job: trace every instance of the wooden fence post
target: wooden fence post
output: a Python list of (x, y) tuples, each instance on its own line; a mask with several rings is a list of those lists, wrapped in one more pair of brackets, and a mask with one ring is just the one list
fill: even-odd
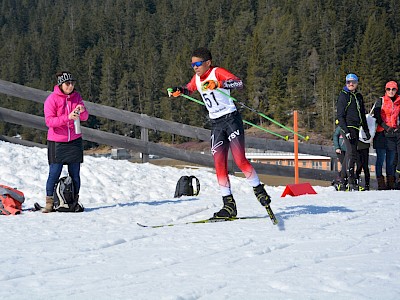
[[(143, 142), (147, 142), (149, 141), (148, 130), (147, 128), (141, 127), (141, 139)], [(141, 153), (142, 160), (142, 164), (143, 163), (149, 162), (149, 153)]]

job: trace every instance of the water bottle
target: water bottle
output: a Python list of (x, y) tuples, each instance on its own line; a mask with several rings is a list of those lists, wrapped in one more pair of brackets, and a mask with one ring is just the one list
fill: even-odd
[[(76, 120), (74, 120), (75, 133), (77, 134), (81, 134), (81, 129), (80, 120), (79, 116)], [(78, 110), (78, 112), (74, 112), (78, 114), (78, 117), (80, 113)]]

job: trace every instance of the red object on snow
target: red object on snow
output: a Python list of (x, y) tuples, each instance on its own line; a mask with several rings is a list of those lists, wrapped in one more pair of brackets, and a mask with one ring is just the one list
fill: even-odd
[(291, 184), (287, 185), (284, 191), (281, 196), (281, 197), (285, 197), (287, 195), (293, 196), (297, 196), (307, 194), (317, 194), (313, 188), (310, 184), (311, 183), (302, 183), (300, 184)]

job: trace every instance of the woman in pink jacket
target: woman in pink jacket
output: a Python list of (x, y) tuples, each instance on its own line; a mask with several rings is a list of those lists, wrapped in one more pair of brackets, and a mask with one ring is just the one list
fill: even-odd
[(74, 185), (74, 193), (75, 197), (79, 197), (80, 183), (80, 165), (83, 161), (83, 149), (82, 136), (79, 129), (75, 124), (74, 120), (86, 121), (89, 115), (85, 107), (81, 96), (75, 89), (75, 80), (70, 72), (64, 71), (56, 74), (57, 82), (52, 93), (47, 98), (44, 104), (44, 112), (46, 125), (48, 128), (47, 140), (48, 148), (49, 173), (46, 185), (46, 205), (42, 212), (49, 212), (53, 211), (53, 207), (54, 199), (53, 195), (55, 186), (62, 172), (63, 165), (67, 165), (69, 174), (72, 178)]

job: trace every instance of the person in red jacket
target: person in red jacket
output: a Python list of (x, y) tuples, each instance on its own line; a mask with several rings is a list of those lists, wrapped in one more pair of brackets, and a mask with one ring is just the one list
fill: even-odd
[(44, 112), (46, 125), (48, 129), (47, 137), (49, 172), (46, 184), (46, 205), (42, 212), (53, 212), (54, 197), (53, 196), (55, 186), (62, 172), (63, 165), (67, 165), (69, 174), (73, 181), (75, 190), (74, 193), (75, 197), (79, 197), (80, 183), (80, 165), (83, 161), (83, 152), (82, 135), (78, 129), (75, 120), (86, 121), (89, 115), (85, 107), (81, 96), (75, 89), (75, 80), (71, 73), (67, 71), (56, 73), (57, 82), (52, 93), (47, 98), (44, 104)]
[[(231, 98), (227, 96), (232, 89), (243, 89), (243, 81), (225, 69), (220, 67), (213, 66), (211, 52), (205, 48), (198, 48), (192, 53), (191, 66), (195, 73), (190, 82), (185, 87), (174, 87), (172, 91), (172, 96), (177, 97), (182, 94), (189, 95), (197, 90), (200, 94), (209, 114), (212, 123), (211, 138), (211, 150), (214, 160), (217, 178), (223, 202), (223, 208), (215, 213), (213, 218), (227, 218), (236, 217), (237, 213), (236, 204), (231, 191), (231, 185), (228, 174), (228, 153), (230, 148), (236, 165), (240, 168), (251, 186), (259, 202), (264, 206), (268, 206), (271, 200), (253, 167), (245, 156), (245, 138), (242, 118)], [(223, 93), (217, 92), (219, 88)]]
[(399, 113), (398, 124), (399, 124), (396, 131), (395, 129), (395, 131), (397, 142), (396, 153), (395, 158), (394, 165), (396, 169), (396, 180), (395, 189), (400, 190), (400, 127), (400, 115)]
[[(396, 152), (396, 148), (399, 126), (398, 122), (400, 111), (400, 97), (397, 93), (398, 89), (398, 84), (394, 81), (390, 81), (386, 83), (385, 89), (386, 91), (384, 96), (377, 100), (374, 110), (374, 115), (377, 120), (377, 127), (376, 134), (373, 141), (373, 146), (376, 151), (377, 156), (376, 163), (376, 175), (378, 183), (378, 190), (395, 189), (395, 172), (394, 161)], [(382, 172), (383, 165), (386, 160), (386, 169), (387, 181), (385, 185), (385, 179)]]

